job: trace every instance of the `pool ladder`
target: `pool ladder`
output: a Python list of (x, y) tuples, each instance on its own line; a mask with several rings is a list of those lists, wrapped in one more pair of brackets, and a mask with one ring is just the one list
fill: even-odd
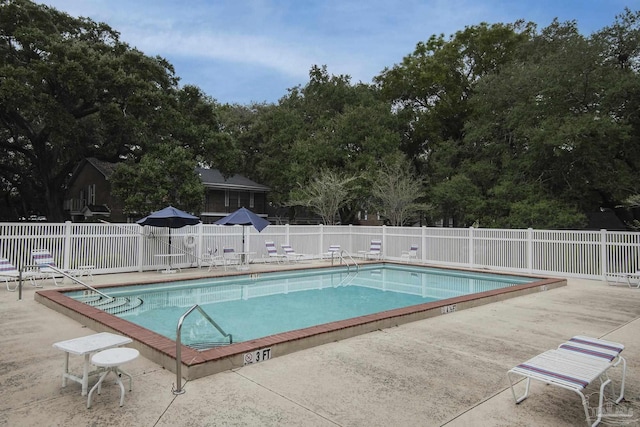
[[(359, 265), (353, 257), (349, 252), (345, 250), (341, 250), (338, 254), (338, 259), (340, 260), (340, 264), (344, 264), (347, 266), (347, 270), (350, 271), (351, 267), (355, 267), (356, 271), (359, 270)], [(332, 258), (332, 265), (333, 263), (333, 256)], [(351, 263), (348, 263), (350, 259)], [(346, 258), (345, 256), (346, 253)]]
[(181, 381), (182, 383), (181, 367), (182, 369), (181, 349), (182, 345), (181, 340), (181, 329), (185, 319), (194, 311), (198, 310), (206, 320), (214, 326), (225, 338), (229, 338), (229, 344), (233, 344), (232, 335), (225, 333), (219, 325), (197, 304), (195, 304), (181, 316), (178, 322), (176, 332), (176, 380), (177, 388), (171, 390), (174, 395), (182, 394), (186, 391), (182, 388)]

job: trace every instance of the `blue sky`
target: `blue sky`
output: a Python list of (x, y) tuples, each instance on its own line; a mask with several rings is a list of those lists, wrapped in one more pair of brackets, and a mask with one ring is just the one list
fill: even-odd
[(144, 0), (35, 0), (75, 16), (82, 16), (106, 23), (121, 34), (121, 40), (151, 56), (160, 55), (173, 64), (182, 84), (194, 84), (220, 103), (236, 103), (246, 105), (252, 102), (276, 102), (292, 87), (308, 83), (308, 72), (312, 65), (326, 65), (330, 74), (349, 74), (353, 83), (362, 82), (368, 83), (386, 67), (391, 67), (413, 51), (417, 42), (426, 40), (433, 34), (452, 34), (466, 26), (481, 23), (511, 23), (518, 19), (535, 22), (539, 28), (547, 27), (556, 16), (560, 21), (576, 20), (581, 33), (587, 35), (613, 23), (616, 16), (626, 8), (640, 10), (640, 0), (311, 0)]

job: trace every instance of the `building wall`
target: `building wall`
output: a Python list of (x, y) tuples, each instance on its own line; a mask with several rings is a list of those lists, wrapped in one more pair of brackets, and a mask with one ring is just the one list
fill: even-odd
[[(67, 191), (65, 199), (72, 204), (67, 208), (73, 221), (83, 221), (86, 219), (79, 214), (83, 207), (90, 204), (95, 205), (105, 205), (110, 209), (111, 213), (109, 220), (115, 222), (126, 222), (126, 218), (123, 212), (122, 205), (116, 197), (112, 196), (111, 191), (111, 186), (102, 173), (89, 163), (86, 163), (72, 184)], [(91, 185), (95, 190), (95, 202), (89, 200)]]
[(263, 192), (257, 192), (230, 190), (214, 189), (207, 189), (206, 193), (205, 202), (202, 212), (208, 214), (221, 214), (214, 216), (203, 216), (203, 222), (213, 222), (221, 217), (242, 207), (249, 209), (259, 215), (267, 215), (267, 195)]

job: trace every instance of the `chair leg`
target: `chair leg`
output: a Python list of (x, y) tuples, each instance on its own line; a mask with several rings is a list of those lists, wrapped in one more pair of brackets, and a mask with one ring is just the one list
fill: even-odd
[(4, 279), (6, 283), (6, 287), (8, 291), (12, 292), (16, 291), (19, 285), (19, 283), (16, 279), (15, 282), (15, 287), (11, 288), (9, 282), (10, 282), (8, 278), (6, 278)]
[[(626, 360), (621, 356), (619, 356), (619, 361), (613, 366), (615, 366), (620, 363), (624, 364), (623, 365), (622, 370), (622, 376), (620, 388), (620, 392), (619, 396), (615, 400), (616, 403), (619, 403), (623, 400), (624, 396), (625, 387), (626, 369)], [(615, 397), (615, 390), (612, 384), (612, 390)]]
[(514, 400), (516, 404), (518, 404), (525, 400), (528, 397), (530, 388), (530, 382), (531, 378), (527, 377), (526, 382), (525, 391), (523, 395), (519, 397), (516, 396), (513, 381), (509, 372), (508, 371), (507, 375)]

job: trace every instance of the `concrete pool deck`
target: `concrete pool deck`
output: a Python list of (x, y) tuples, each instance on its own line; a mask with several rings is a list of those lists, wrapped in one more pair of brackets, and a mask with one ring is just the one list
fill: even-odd
[[(80, 396), (80, 385), (71, 381), (65, 389), (60, 386), (64, 354), (52, 347), (52, 343), (96, 332), (34, 301), (34, 288), (26, 285), (22, 301), (16, 293), (0, 291), (0, 425), (15, 426), (435, 426), (586, 426), (579, 397), (573, 392), (533, 382), (530, 398), (515, 406), (506, 375), (510, 368), (576, 335), (587, 335), (623, 343), (627, 367), (626, 401), (619, 407), (632, 415), (630, 425), (640, 424), (640, 290), (609, 286), (605, 282), (569, 279), (567, 286), (545, 292), (539, 292), (349, 338), (183, 383), (184, 395), (173, 395), (176, 375), (141, 356), (124, 368), (133, 375), (133, 391), (126, 393), (124, 407), (119, 407), (119, 387), (107, 380), (100, 395), (94, 395), (91, 409), (86, 409), (86, 397)], [(94, 283), (137, 282), (158, 272), (97, 276)], [(71, 357), (70, 366), (76, 372), (81, 365), (81, 357)], [(619, 385), (619, 370), (613, 370), (610, 377)], [(186, 278), (192, 273), (187, 269), (175, 278)], [(591, 385), (586, 392), (598, 391)], [(53, 287), (47, 281), (44, 289)]]

